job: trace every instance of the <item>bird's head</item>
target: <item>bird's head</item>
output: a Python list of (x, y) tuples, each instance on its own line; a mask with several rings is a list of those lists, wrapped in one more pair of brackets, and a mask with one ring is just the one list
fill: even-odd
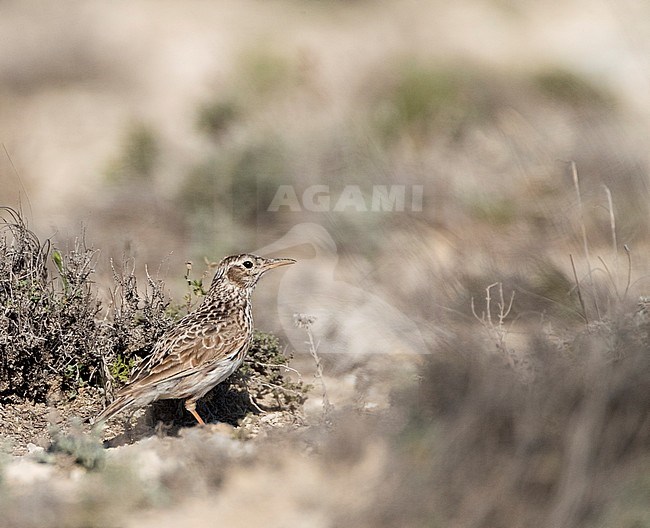
[(269, 258), (265, 258), (251, 254), (242, 254), (225, 257), (219, 264), (215, 277), (215, 282), (218, 279), (227, 281), (237, 287), (245, 289), (253, 289), (260, 277), (268, 270), (278, 267), (293, 264), (297, 261), (293, 259), (279, 258), (275, 259)]

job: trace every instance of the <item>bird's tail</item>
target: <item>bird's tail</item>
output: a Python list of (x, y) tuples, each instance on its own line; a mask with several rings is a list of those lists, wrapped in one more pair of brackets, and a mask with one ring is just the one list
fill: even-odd
[(130, 395), (122, 395), (124, 396), (119, 396), (96, 417), (92, 422), (93, 425), (101, 421), (106, 421), (115, 415), (130, 407), (135, 403), (135, 399)]

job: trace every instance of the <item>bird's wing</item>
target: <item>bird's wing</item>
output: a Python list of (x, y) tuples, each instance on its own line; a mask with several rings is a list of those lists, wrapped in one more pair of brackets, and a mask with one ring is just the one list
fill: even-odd
[(189, 375), (212, 363), (239, 351), (246, 343), (248, 333), (234, 320), (225, 318), (207, 322), (193, 313), (180, 320), (177, 325), (162, 336), (155, 346), (150, 357), (141, 364), (134, 372), (128, 385), (122, 389), (124, 393), (142, 389), (155, 384)]

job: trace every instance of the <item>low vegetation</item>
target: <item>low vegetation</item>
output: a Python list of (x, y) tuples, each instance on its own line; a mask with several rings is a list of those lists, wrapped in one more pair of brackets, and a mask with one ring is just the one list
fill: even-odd
[[(0, 344), (0, 403), (47, 402), (55, 391), (68, 399), (76, 398), (83, 388), (96, 388), (109, 398), (116, 388), (126, 382), (134, 366), (146, 356), (155, 342), (175, 320), (199, 302), (205, 290), (200, 282), (190, 283), (187, 297), (182, 304), (174, 305), (166, 295), (163, 281), (146, 274), (146, 286), (139, 288), (133, 262), (127, 259), (119, 266), (113, 264), (114, 284), (109, 301), (102, 303), (92, 277), (98, 253), (79, 240), (70, 250), (53, 249), (50, 241), (41, 242), (17, 211), (4, 207), (0, 233)], [(210, 418), (235, 424), (249, 413), (258, 413), (262, 408), (298, 412), (306, 398), (308, 387), (300, 381), (294, 382), (287, 377), (289, 359), (284, 354), (278, 338), (257, 331), (249, 356), (239, 372), (212, 392), (203, 402)]]
[(650, 441), (650, 390), (650, 356), (648, 352), (650, 321), (646, 315), (629, 314), (559, 340), (540, 331), (521, 354), (521, 361), (513, 365), (503, 355), (469, 336), (448, 342), (424, 363), (418, 383), (396, 393), (395, 416), (407, 417), (404, 426), (388, 436), (393, 456), (387, 466), (372, 511), (365, 511), (358, 526), (434, 526), (519, 527), (567, 526), (576, 527), (611, 526), (647, 526), (647, 511)]

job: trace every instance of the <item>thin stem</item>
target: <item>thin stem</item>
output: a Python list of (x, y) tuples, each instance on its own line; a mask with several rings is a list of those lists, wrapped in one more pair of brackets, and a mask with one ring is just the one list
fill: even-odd
[(578, 279), (574, 261), (573, 257), (570, 253), (570, 258), (573, 272), (576, 283), (576, 287), (580, 304), (582, 308), (583, 312), (583, 316), (587, 325), (590, 323), (588, 319), (587, 314), (580, 287), (580, 283)]
[(577, 167), (575, 161), (571, 161), (571, 165), (574, 184), (577, 196), (578, 205), (580, 216), (580, 220), (584, 251), (588, 269), (588, 273), (592, 287), (594, 296), (594, 303), (599, 321), (601, 318), (600, 310), (598, 304), (598, 300), (594, 283), (590, 261), (589, 247), (587, 238), (586, 229), (584, 218), (584, 212), (581, 195)]

